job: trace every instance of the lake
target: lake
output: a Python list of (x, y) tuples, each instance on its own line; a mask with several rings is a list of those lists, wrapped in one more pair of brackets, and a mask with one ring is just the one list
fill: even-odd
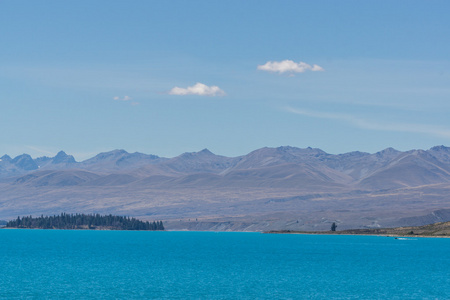
[(391, 237), (359, 236), (272, 234), (227, 232), (182, 232), (34, 230), (1, 229), (0, 234), (0, 299), (56, 299), (109, 299), (113, 298), (136, 299), (450, 299), (450, 239), (438, 238), (417, 238), (405, 240), (397, 240)]

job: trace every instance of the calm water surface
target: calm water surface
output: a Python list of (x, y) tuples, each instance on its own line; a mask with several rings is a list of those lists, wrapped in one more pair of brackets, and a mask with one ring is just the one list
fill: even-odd
[(0, 299), (112, 299), (116, 298), (135, 299), (450, 299), (450, 239), (422, 238), (411, 240), (397, 240), (387, 237), (315, 235), (274, 235), (254, 233), (90, 231), (52, 230), (0, 230)]

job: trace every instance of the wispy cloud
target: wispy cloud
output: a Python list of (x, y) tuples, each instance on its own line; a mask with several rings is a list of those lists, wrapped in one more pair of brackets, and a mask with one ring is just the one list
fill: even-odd
[(132, 100), (133, 99), (129, 96), (124, 96), (122, 97), (117, 96), (113, 97), (114, 100), (119, 101), (131, 101), (131, 102), (129, 102), (130, 104), (130, 105), (134, 106), (139, 105), (139, 102), (132, 101), (130, 100)]
[(292, 113), (305, 116), (340, 121), (348, 123), (356, 127), (364, 129), (383, 131), (400, 132), (416, 133), (434, 136), (444, 138), (450, 138), (450, 129), (438, 126), (425, 124), (385, 122), (370, 120), (365, 119), (348, 114), (335, 113), (314, 111), (294, 108), (290, 107), (286, 107), (285, 110)]
[(43, 156), (41, 155), (50, 156), (54, 156), (57, 152), (58, 151), (47, 149), (49, 148), (44, 147), (29, 145), (25, 145), (24, 147), (30, 150), (32, 150), (34, 155), (38, 155)]
[(112, 99), (119, 101), (131, 101), (132, 99), (132, 98), (128, 96), (118, 97), (120, 96), (116, 96)]
[(281, 61), (269, 61), (262, 65), (258, 65), (257, 68), (259, 70), (271, 72), (278, 72), (279, 74), (286, 73), (302, 73), (308, 71), (324, 71), (323, 68), (315, 64), (311, 65), (304, 62), (299, 62), (297, 63), (291, 60), (285, 60)]
[(169, 92), (170, 95), (190, 95), (211, 96), (224, 96), (225, 92), (217, 86), (208, 86), (204, 84), (200, 83), (196, 83), (195, 85), (185, 88), (176, 87), (172, 88)]

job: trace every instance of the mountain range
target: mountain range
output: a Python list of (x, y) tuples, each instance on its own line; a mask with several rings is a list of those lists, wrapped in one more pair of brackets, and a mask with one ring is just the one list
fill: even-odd
[(101, 153), (89, 159), (79, 162), (61, 150), (56, 156), (33, 158), (26, 153), (14, 158), (4, 154), (0, 159), (0, 220), (25, 215), (55, 214), (63, 211), (70, 213), (114, 213), (149, 219), (155, 218), (165, 220), (166, 227), (174, 229), (221, 230), (326, 230), (331, 222), (336, 222), (342, 228), (356, 228), (423, 225), (429, 221), (450, 221), (450, 215), (450, 166), (450, 147), (437, 146), (427, 150), (400, 151), (390, 148), (372, 154), (358, 151), (335, 155), (315, 148), (299, 148), (286, 146), (274, 148), (261, 148), (242, 156), (230, 157), (216, 155), (206, 149), (197, 152), (185, 153), (173, 158), (166, 158), (140, 153), (128, 153), (124, 149)]

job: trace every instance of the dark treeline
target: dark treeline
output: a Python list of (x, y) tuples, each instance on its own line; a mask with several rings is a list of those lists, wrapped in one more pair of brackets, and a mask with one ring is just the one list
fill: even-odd
[(165, 230), (162, 221), (145, 222), (134, 218), (120, 216), (93, 214), (69, 214), (63, 213), (60, 215), (34, 217), (30, 216), (20, 217), (7, 223), (6, 228), (25, 228), (48, 229), (104, 229), (127, 230)]

